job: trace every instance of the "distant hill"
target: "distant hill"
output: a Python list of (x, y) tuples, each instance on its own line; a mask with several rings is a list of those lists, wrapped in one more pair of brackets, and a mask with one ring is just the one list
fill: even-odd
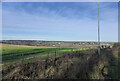
[[(48, 46), (61, 47), (74, 47), (87, 48), (96, 48), (98, 44), (96, 43), (98, 42), (77, 42), (71, 41), (73, 42), (69, 41), (44, 41), (30, 40), (2, 40), (1, 43), (5, 44), (9, 44), (22, 45), (36, 46)], [(113, 46), (114, 44), (115, 43), (105, 42), (101, 42), (101, 47), (102, 45), (105, 46)]]

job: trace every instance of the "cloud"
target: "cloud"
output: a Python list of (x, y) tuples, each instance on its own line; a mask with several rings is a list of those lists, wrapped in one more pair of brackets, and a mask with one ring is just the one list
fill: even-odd
[(0, 41), (2, 38), (2, 3), (0, 3)]
[(5, 2), (99, 2), (97, 1), (102, 2), (118, 2), (120, 0), (33, 0), (35, 1), (31, 0), (2, 0)]
[[(95, 2), (94, 5), (94, 6), (89, 3), (89, 7), (85, 8), (84, 6), (87, 4), (81, 6), (81, 3), (75, 3), (78, 4), (79, 8), (76, 8), (76, 5), (72, 6), (74, 7), (70, 7), (69, 8), (70, 4), (66, 6), (62, 7), (56, 6), (56, 4), (52, 5), (56, 7), (58, 7), (54, 9), (49, 6), (46, 6), (43, 2), (43, 5), (46, 7), (42, 7), (38, 5), (38, 7), (34, 8), (34, 3), (26, 4), (28, 3), (21, 5), (18, 3), (16, 4), (19, 4), (17, 8), (16, 7), (16, 5), (15, 5), (11, 7), (7, 5), (3, 6), (3, 38), (6, 39), (32, 39), (55, 40), (83, 40), (83, 41), (87, 40), (91, 40), (96, 41), (97, 39), (97, 8), (93, 7), (96, 5), (97, 6)], [(101, 41), (116, 41), (117, 39), (117, 27), (116, 12), (117, 8), (113, 9), (114, 11), (111, 12), (111, 8), (107, 7), (108, 6), (112, 4), (107, 4), (107, 5), (105, 8), (101, 9), (102, 13), (100, 15), (101, 19), (100, 23), (101, 31)], [(27, 5), (27, 7), (22, 7), (20, 6)], [(20, 10), (21, 11), (17, 10), (19, 6), (20, 8)]]

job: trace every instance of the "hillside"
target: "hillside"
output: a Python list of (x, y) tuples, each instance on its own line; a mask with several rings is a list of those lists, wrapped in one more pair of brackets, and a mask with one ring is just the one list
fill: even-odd
[(54, 79), (62, 79), (66, 78), (73, 79), (117, 79), (118, 77), (118, 47), (115, 47), (111, 49), (110, 48), (102, 49), (101, 53), (99, 56), (96, 52), (96, 50), (87, 52), (75, 52), (71, 54), (64, 55), (55, 59), (47, 59), (44, 61), (37, 61), (21, 64), (10, 66), (2, 71), (3, 73), (3, 79), (47, 79), (45, 78)]
[[(43, 41), (29, 40), (4, 40), (0, 42), (4, 44), (9, 44), (22, 45), (36, 46), (47, 46), (60, 47), (73, 47), (86, 48), (94, 48), (92, 49), (97, 48), (98, 44), (97, 42), (83, 42), (69, 41)], [(112, 46), (115, 44), (111, 42), (101, 42), (101, 47), (103, 45), (105, 47)]]

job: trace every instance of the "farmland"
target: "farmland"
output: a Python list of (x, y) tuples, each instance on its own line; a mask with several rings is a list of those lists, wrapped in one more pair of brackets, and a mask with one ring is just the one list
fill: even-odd
[(55, 53), (56, 53), (56, 57), (61, 56), (61, 55), (70, 53), (72, 51), (83, 51), (88, 49), (73, 48), (59, 47), (50, 47), (40, 46), (42, 47), (38, 46), (34, 46), (20, 45), (3, 44), (2, 44), (2, 53), (3, 61), (3, 65), (6, 65), (4, 66), (18, 63), (22, 62), (20, 61), (23, 60), (25, 62), (37, 60), (44, 60), (48, 58), (49, 56), (49, 58), (53, 58), (55, 57)]

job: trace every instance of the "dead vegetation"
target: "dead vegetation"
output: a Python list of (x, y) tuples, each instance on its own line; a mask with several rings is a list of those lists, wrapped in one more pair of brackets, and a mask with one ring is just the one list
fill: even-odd
[(117, 53), (118, 49), (117, 51), (116, 48), (111, 49), (110, 48), (106, 49), (102, 49), (101, 52), (101, 53), (99, 56), (96, 52), (96, 50), (87, 53), (77, 52), (72, 53), (74, 54), (69, 54), (59, 57), (58, 57), (55, 59), (47, 59), (44, 61), (37, 61), (23, 64), (13, 65), (15, 66), (10, 66), (2, 71), (3, 75), (3, 79), (37, 79), (67, 79), (65, 78), (70, 79), (117, 79), (118, 77), (118, 61), (115, 57)]

